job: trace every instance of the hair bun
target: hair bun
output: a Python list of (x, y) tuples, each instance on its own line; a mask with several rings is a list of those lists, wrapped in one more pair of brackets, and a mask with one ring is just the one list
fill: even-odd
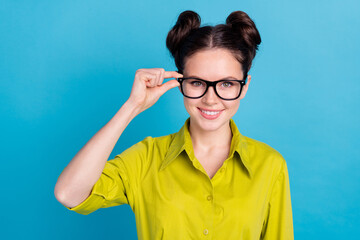
[(182, 12), (179, 16), (177, 21), (175, 25), (188, 27), (186, 28), (188, 29), (200, 28), (201, 19), (199, 15), (196, 12), (189, 10)]
[(261, 38), (259, 33), (256, 27), (254, 22), (251, 19), (245, 12), (241, 11), (234, 11), (228, 16), (226, 20), (226, 24), (231, 27), (234, 32), (239, 35), (242, 36), (243, 40), (247, 45), (253, 49), (253, 53), (255, 56), (255, 51), (258, 50), (258, 46), (261, 42)]
[(179, 15), (176, 23), (173, 27), (169, 32), (166, 39), (166, 45), (169, 50), (175, 59), (176, 58), (177, 58), (179, 48), (180, 48), (182, 43), (188, 35), (190, 35), (191, 31), (199, 28), (201, 23), (201, 18), (196, 12), (189, 10), (183, 12)]
[(190, 10), (186, 10), (179, 15), (176, 23), (168, 33), (166, 40), (166, 45), (174, 60), (179, 73), (183, 74), (187, 59), (198, 51), (217, 48), (229, 50), (240, 64), (245, 79), (250, 69), (258, 47), (261, 42), (261, 39), (258, 31), (254, 23), (246, 13), (241, 11), (234, 11), (226, 18), (226, 24), (219, 24), (215, 26), (211, 26), (207, 25), (200, 27), (201, 19), (199, 15), (195, 12)]

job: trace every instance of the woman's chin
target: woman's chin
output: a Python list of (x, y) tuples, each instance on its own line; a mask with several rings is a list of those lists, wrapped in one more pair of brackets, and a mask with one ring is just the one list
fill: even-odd
[(210, 120), (205, 118), (202, 116), (197, 116), (196, 119), (192, 118), (193, 119), (197, 122), (194, 124), (199, 126), (197, 127), (201, 129), (204, 131), (213, 131), (217, 130), (222, 126), (223, 122), (221, 117), (219, 117), (215, 119)]

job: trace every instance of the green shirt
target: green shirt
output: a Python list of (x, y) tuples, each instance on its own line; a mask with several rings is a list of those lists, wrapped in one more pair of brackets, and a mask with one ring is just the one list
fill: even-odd
[(164, 136), (152, 138), (148, 137), (127, 149), (106, 163), (102, 174), (94, 186), (88, 198), (74, 208), (67, 208), (78, 213), (86, 215), (100, 208), (105, 208), (125, 204), (129, 204), (135, 215), (138, 239), (168, 239), (172, 240), (203, 239), (242, 239), (246, 240), (265, 239), (278, 240), (293, 239), (293, 226), (289, 179), (287, 165), (281, 154), (266, 144), (242, 135), (232, 118), (229, 123), (233, 134), (229, 156), (211, 179), (194, 155), (192, 142), (189, 130), (189, 117), (179, 132)]

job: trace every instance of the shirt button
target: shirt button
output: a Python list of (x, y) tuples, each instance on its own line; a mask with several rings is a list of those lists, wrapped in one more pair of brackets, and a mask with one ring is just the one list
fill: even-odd
[(210, 194), (207, 198), (207, 200), (211, 201), (213, 198)]
[(204, 229), (203, 233), (205, 234), (203, 235), (207, 235), (208, 233), (208, 229)]
[(224, 172), (225, 169), (223, 168), (219, 171)]

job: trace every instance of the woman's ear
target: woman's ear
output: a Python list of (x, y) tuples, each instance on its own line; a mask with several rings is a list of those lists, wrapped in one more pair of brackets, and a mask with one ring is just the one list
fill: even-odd
[(240, 99), (243, 99), (245, 96), (247, 92), (249, 85), (251, 81), (251, 75), (248, 75), (246, 83), (243, 87), (241, 94)]

